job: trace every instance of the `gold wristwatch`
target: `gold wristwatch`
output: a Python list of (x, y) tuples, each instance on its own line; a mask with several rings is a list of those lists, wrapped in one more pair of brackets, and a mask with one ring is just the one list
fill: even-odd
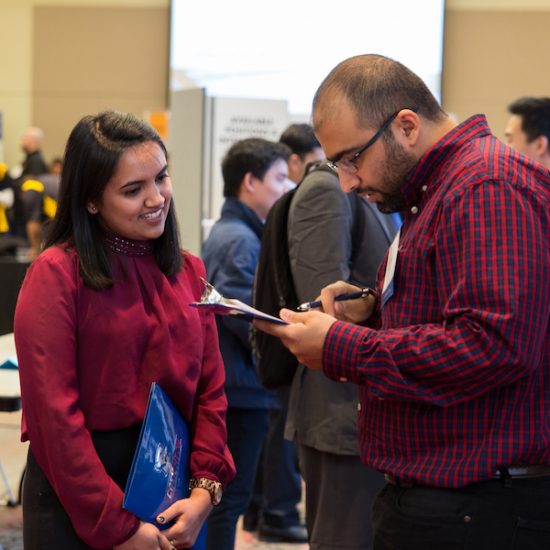
[(211, 500), (213, 506), (217, 506), (221, 501), (222, 496), (223, 492), (221, 483), (207, 478), (191, 478), (189, 482), (189, 490), (197, 488), (201, 488), (206, 490), (209, 492)]

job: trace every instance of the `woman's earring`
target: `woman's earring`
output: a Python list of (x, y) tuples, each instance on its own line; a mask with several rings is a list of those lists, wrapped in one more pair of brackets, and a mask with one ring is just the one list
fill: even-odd
[(97, 214), (98, 210), (96, 206), (90, 203), (87, 206), (87, 210), (88, 210), (90, 214)]

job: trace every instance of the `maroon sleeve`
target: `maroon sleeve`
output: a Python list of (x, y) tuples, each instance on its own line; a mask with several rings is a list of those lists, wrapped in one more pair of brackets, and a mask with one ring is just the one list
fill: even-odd
[[(214, 478), (219, 481), (225, 486), (235, 476), (235, 466), (227, 445), (226, 417), (227, 401), (224, 390), (225, 372), (219, 348), (215, 316), (211, 313), (201, 311), (200, 315), (203, 338), (203, 356), (202, 373), (197, 389), (195, 404), (193, 424), (193, 439), (190, 469), (192, 477), (201, 477)], [(194, 281), (190, 281), (190, 285), (196, 284), (200, 277), (205, 277), (205, 269), (202, 261), (194, 257), (189, 257), (190, 268), (188, 276), (193, 277)], [(200, 285), (195, 287), (197, 292), (196, 299), (200, 298), (201, 290)]]
[(15, 338), (20, 374), (23, 409), (23, 439), (29, 439), (33, 454), (59, 498), (77, 533), (88, 545), (99, 548), (109, 548), (128, 539), (138, 527), (139, 519), (122, 509), (123, 492), (107, 474), (96, 452), (79, 405), (79, 389), (76, 364), (76, 338), (78, 322), (76, 315), (77, 290), (79, 278), (76, 258), (57, 248), (51, 248), (32, 264), (20, 292), (15, 317)]

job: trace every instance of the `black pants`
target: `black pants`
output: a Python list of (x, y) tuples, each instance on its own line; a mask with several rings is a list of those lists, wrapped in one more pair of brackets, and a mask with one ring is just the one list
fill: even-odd
[[(31, 443), (28, 454), (27, 464), (23, 482), (23, 537), (25, 550), (90, 550), (91, 548), (80, 539), (76, 533), (67, 514), (63, 508), (57, 496), (34, 457)], [(91, 435), (99, 457), (111, 478), (124, 490), (140, 430), (141, 423), (126, 429), (108, 432), (96, 432)], [(80, 490), (75, 486), (75, 491)]]
[(235, 539), (238, 517), (245, 512), (250, 500), (262, 446), (269, 423), (269, 411), (265, 409), (241, 409), (228, 407), (226, 421), (228, 437), (228, 447), (233, 456), (237, 472), (235, 477), (225, 490), (221, 503), (212, 510), (208, 520), (206, 550), (233, 550), (235, 545)]
[(504, 481), (498, 479), (477, 483), (458, 489), (438, 489), (423, 487), (404, 488), (387, 484), (375, 501), (373, 518), (375, 530), (374, 550), (550, 550), (550, 476), (531, 478), (515, 478)]
[(284, 528), (299, 525), (300, 521), (298, 506), (301, 500), (301, 491), (302, 481), (298, 466), (298, 461), (295, 447), (293, 442), (284, 439), (284, 429), (287, 415), (290, 386), (285, 386), (276, 390), (280, 407), (271, 409), (269, 415), (269, 429), (263, 447), (259, 466), (257, 470), (254, 491), (246, 514), (257, 514), (259, 522), (265, 525), (280, 528)]

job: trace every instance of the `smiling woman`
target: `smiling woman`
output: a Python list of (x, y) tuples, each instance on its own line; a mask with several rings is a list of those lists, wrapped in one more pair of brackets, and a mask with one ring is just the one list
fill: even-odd
[(112, 285), (112, 264), (104, 237), (106, 229), (121, 237), (137, 241), (152, 239), (149, 244), (154, 250), (160, 268), (165, 275), (174, 275), (181, 266), (178, 229), (171, 197), (171, 183), (167, 173), (167, 152), (163, 142), (154, 129), (133, 115), (107, 111), (94, 116), (84, 117), (71, 132), (67, 146), (58, 201), (59, 208), (45, 243), (45, 249), (72, 240), (78, 253), (81, 269), (86, 284), (95, 288), (105, 288)]
[[(19, 295), (14, 327), (23, 403), (22, 439), (30, 442), (23, 492), (24, 545), (27, 550), (45, 550), (53, 547), (77, 549), (112, 548), (120, 550), (154, 548), (162, 550), (192, 546), (215, 501), (207, 487), (222, 488), (234, 475), (234, 465), (226, 443), (224, 377), (214, 318), (186, 306), (200, 299), (205, 271), (201, 260), (180, 250), (165, 146), (154, 129), (132, 115), (105, 112), (84, 118), (74, 127), (67, 144), (57, 213), (43, 251), (30, 268)], [(188, 498), (180, 499), (162, 512), (154, 526), (122, 508), (123, 492), (145, 411), (150, 385), (155, 382), (162, 386), (190, 426), (202, 426), (190, 437), (190, 475), (195, 485)]]
[(146, 142), (124, 152), (121, 156), (114, 174), (107, 184), (100, 199), (96, 201), (90, 201), (87, 206), (88, 211), (93, 215), (97, 214), (100, 226), (127, 239), (138, 240), (156, 239), (163, 233), (171, 202), (172, 192), (172, 184), (167, 172), (166, 155), (156, 142)]

